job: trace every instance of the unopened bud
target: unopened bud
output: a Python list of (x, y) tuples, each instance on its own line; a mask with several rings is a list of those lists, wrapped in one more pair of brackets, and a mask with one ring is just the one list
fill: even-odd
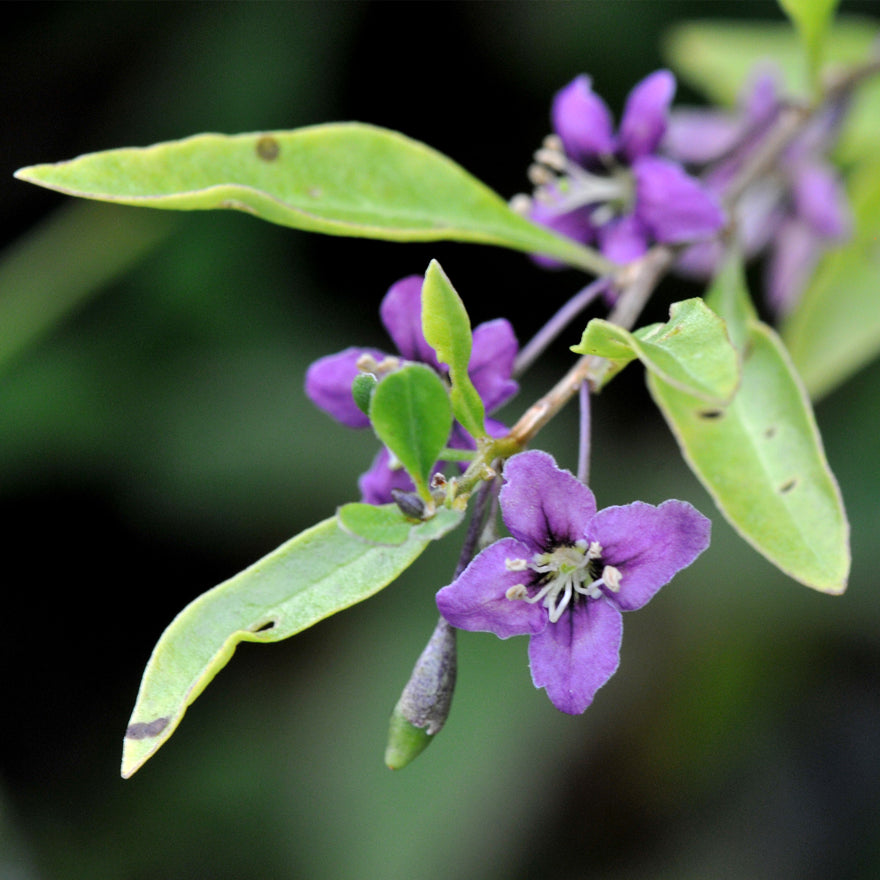
[(416, 664), (390, 719), (389, 734), (385, 755), (385, 763), (391, 769), (401, 769), (417, 757), (430, 743), (443, 726), (449, 714), (457, 669), (456, 644), (456, 630), (441, 617), (432, 635)]
[(427, 513), (425, 501), (415, 492), (408, 492), (398, 489), (392, 489), (391, 494), (394, 501), (402, 513), (407, 517), (411, 519), (422, 520), (426, 519), (426, 513)]
[(373, 391), (378, 383), (376, 376), (371, 373), (360, 372), (353, 380), (351, 391), (353, 399), (360, 410), (369, 416), (370, 402)]

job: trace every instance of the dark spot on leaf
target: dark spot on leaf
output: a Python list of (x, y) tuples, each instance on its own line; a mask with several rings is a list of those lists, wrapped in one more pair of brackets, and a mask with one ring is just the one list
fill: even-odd
[(772, 439), (776, 434), (776, 426), (772, 426), (765, 429), (764, 436), (768, 439)]
[(256, 151), (258, 156), (262, 159), (268, 161), (276, 160), (280, 153), (280, 145), (274, 137), (268, 135), (264, 135), (259, 138), (256, 145)]
[(721, 418), (724, 414), (723, 410), (716, 409), (714, 410), (707, 410), (701, 411), (697, 414), (702, 418), (707, 419), (714, 419)]
[(276, 624), (276, 620), (270, 620), (260, 625), (255, 627), (251, 631), (255, 633), (263, 632), (270, 630), (274, 628)]
[(778, 490), (780, 494), (784, 494), (792, 490), (796, 486), (797, 482), (797, 478), (792, 478), (785, 483), (780, 486)]
[(139, 740), (156, 737), (166, 728), (170, 720), (168, 717), (159, 717), (150, 722), (139, 722), (131, 724), (126, 731), (125, 737), (129, 739)]

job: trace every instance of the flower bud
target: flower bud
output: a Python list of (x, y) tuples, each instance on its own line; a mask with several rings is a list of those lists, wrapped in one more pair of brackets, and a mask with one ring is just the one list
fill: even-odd
[(456, 630), (441, 618), (415, 666), (390, 719), (389, 734), (385, 755), (385, 763), (391, 769), (400, 769), (408, 764), (424, 750), (443, 726), (449, 714), (457, 669), (456, 644)]
[(378, 383), (376, 376), (371, 373), (365, 373), (361, 372), (354, 378), (351, 389), (352, 396), (357, 406), (364, 414), (369, 415), (370, 402), (373, 390)]
[(395, 488), (391, 488), (391, 494), (393, 499), (402, 513), (407, 517), (412, 519), (421, 520), (426, 519), (426, 505), (423, 499), (415, 492), (408, 492)]

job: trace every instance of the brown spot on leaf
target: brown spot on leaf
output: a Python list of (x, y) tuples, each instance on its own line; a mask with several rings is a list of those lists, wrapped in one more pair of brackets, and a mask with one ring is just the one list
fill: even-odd
[(708, 410), (701, 411), (697, 414), (702, 418), (707, 419), (714, 419), (721, 418), (724, 414), (722, 410), (718, 409)]
[(170, 720), (169, 717), (159, 717), (150, 722), (137, 722), (132, 724), (127, 728), (125, 736), (127, 739), (139, 740), (156, 737), (166, 728)]
[(780, 486), (778, 490), (780, 494), (784, 494), (792, 490), (796, 486), (797, 482), (797, 478), (792, 478), (785, 483)]
[(258, 140), (256, 144), (256, 150), (258, 157), (266, 161), (273, 161), (280, 155), (280, 144), (275, 138), (269, 135), (263, 135)]
[(261, 624), (251, 628), (251, 632), (257, 633), (261, 632), (268, 631), (274, 628), (276, 624), (276, 620), (270, 620)]
[(764, 432), (764, 436), (768, 439), (772, 439), (776, 434), (776, 430), (775, 426), (769, 426)]

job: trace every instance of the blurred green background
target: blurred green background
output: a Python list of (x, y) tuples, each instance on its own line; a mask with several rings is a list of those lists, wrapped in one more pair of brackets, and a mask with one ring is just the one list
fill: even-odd
[[(0, 747), (0, 880), (178, 880), (333, 880), (619, 878), (875, 878), (880, 875), (880, 543), (875, 539), (880, 508), (880, 371), (876, 363), (821, 403), (816, 413), (852, 519), (854, 562), (849, 592), (840, 599), (817, 594), (782, 577), (733, 535), (682, 463), (634, 368), (595, 404), (593, 484), (601, 505), (682, 496), (714, 516), (713, 547), (641, 614), (628, 616), (621, 668), (583, 717), (563, 717), (529, 681), (525, 640), (462, 633), (458, 691), (446, 729), (415, 765), (393, 774), (381, 763), (388, 715), (435, 620), (432, 596), (454, 566), (456, 540), (431, 549), (405, 577), (374, 598), (278, 646), (245, 646), (192, 708), (171, 741), (129, 782), (118, 778), (121, 740), (149, 652), (166, 624), (190, 600), (355, 496), (355, 479), (372, 458), (376, 441), (338, 427), (305, 400), (301, 379), (311, 360), (353, 343), (386, 345), (376, 308), (389, 284), (439, 258), (476, 322), (507, 313), (524, 341), (581, 282), (576, 273), (542, 273), (520, 254), (462, 245), (401, 245), (319, 237), (264, 225), (240, 214), (174, 215), (74, 202), (11, 179), (16, 167), (118, 146), (142, 145), (204, 131), (244, 132), (351, 118), (396, 128), (448, 154), (505, 196), (523, 190), (531, 152), (548, 129), (549, 99), (577, 73), (588, 72), (615, 111), (635, 81), (662, 64), (657, 41), (667, 25), (693, 17), (781, 18), (775, 2), (597, 2), (582, 3), (5, 3), (0, 190), (5, 250), (0, 257), (0, 498), (5, 556)], [(575, 412), (565, 412), (540, 440), (566, 467), (575, 465)], [(509, 417), (547, 387), (569, 359), (564, 341), (528, 379)], [(844, 11), (870, 12), (875, 3), (843, 2)], [(683, 291), (669, 283), (657, 308)]]

